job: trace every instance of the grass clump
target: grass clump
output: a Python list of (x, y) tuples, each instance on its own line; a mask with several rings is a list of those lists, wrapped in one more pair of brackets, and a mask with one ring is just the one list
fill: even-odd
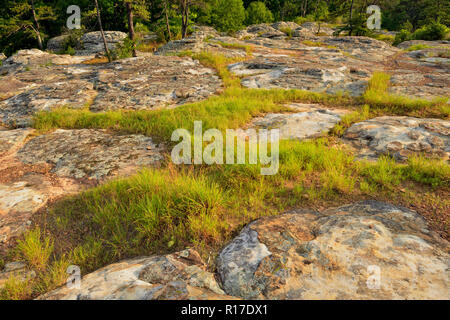
[(332, 129), (330, 133), (339, 137), (343, 136), (345, 132), (352, 124), (366, 120), (370, 118), (371, 114), (370, 110), (370, 106), (366, 104), (358, 108), (357, 110), (343, 116), (342, 117), (339, 123), (335, 125)]
[(407, 52), (409, 52), (413, 51), (426, 49), (430, 48), (434, 48), (432, 46), (421, 44), (415, 44), (417, 45), (413, 45), (406, 49)]
[(15, 276), (11, 276), (3, 285), (0, 289), (0, 300), (24, 300), (29, 298), (32, 292), (30, 287), (27, 281), (22, 280)]
[(198, 243), (206, 243), (216, 245), (221, 242), (226, 234), (228, 225), (223, 215), (228, 195), (218, 184), (199, 175), (167, 169), (158, 171), (145, 169), (132, 177), (111, 182), (60, 202), (49, 212), (52, 227), (51, 232), (56, 238), (60, 234), (70, 235), (65, 251), (71, 250), (71, 263), (78, 265), (85, 271), (91, 271), (103, 265), (124, 258), (158, 252), (165, 252), (179, 249)]
[(305, 40), (301, 42), (304, 43), (302, 44), (312, 47), (322, 47), (324, 44), (321, 42), (316, 42), (309, 40)]
[(369, 80), (368, 87), (362, 97), (363, 103), (369, 104), (371, 108), (385, 110), (389, 113), (405, 115), (413, 115), (417, 116), (424, 115), (433, 117), (445, 118), (450, 115), (450, 109), (447, 104), (448, 98), (437, 98), (432, 101), (421, 99), (411, 98), (390, 93), (388, 91), (390, 83), (390, 76), (383, 72), (374, 72), (371, 79)]
[(228, 48), (241, 50), (245, 51), (247, 55), (251, 55), (253, 51), (253, 50), (252, 46), (235, 43), (228, 43), (220, 41), (218, 41), (214, 43), (216, 43), (220, 45), (225, 48)]
[(376, 33), (372, 33), (374, 34), (370, 34), (367, 36), (374, 38), (374, 39), (382, 41), (392, 45), (393, 44), (395, 40), (395, 36), (391, 35)]
[(27, 269), (35, 273), (27, 273), (23, 276), (13, 274), (0, 289), (0, 300), (17, 300), (30, 299), (54, 289), (64, 283), (69, 275), (66, 273), (69, 263), (64, 252), (57, 257), (55, 255), (54, 238), (50, 235), (44, 234), (38, 226), (32, 230), (26, 232), (18, 242), (12, 253), (15, 259), (24, 260), (27, 264)]
[(286, 34), (286, 35), (289, 39), (293, 37), (293, 30), (291, 28), (287, 27), (283, 28), (281, 28), (280, 31)]
[(41, 234), (40, 229), (35, 229), (27, 233), (24, 239), (18, 241), (17, 247), (18, 255), (26, 261), (32, 267), (38, 270), (43, 270), (46, 266), (48, 262), (53, 251), (53, 244), (49, 238), (45, 237), (41, 241)]

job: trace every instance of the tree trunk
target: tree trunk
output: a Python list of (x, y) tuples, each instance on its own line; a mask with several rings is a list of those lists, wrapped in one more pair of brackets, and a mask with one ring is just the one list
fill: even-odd
[(172, 38), (170, 27), (168, 14), (167, 1), (168, 0), (164, 0), (164, 8), (165, 14), (166, 26), (169, 38), (169, 42)]
[(97, 17), (99, 25), (99, 27), (102, 37), (106, 54), (108, 58), (109, 63), (110, 62), (112, 61), (112, 57), (111, 56), (108, 48), (107, 43), (103, 30), (102, 25), (100, 12), (97, 0), (94, 0), (95, 2), (97, 13)]
[(42, 39), (40, 33), (40, 28), (36, 15), (35, 7), (34, 2), (33, 0), (31, 2), (32, 13), (35, 26), (35, 31), (37, 36), (38, 44), (40, 50), (43, 50), (43, 46)]
[(350, 24), (349, 36), (351, 36), (353, 31), (352, 18), (353, 20), (353, 8), (354, 0), (351, 1), (350, 11), (349, 26)]
[(127, 16), (128, 18), (128, 23), (129, 37), (132, 42), (132, 53), (133, 57), (137, 57), (136, 47), (135, 40), (134, 24), (133, 19), (133, 15), (132, 6), (131, 2), (126, 1)]
[(188, 29), (189, 11), (189, 0), (183, 0), (181, 1), (182, 7), (182, 38), (188, 37), (187, 36)]

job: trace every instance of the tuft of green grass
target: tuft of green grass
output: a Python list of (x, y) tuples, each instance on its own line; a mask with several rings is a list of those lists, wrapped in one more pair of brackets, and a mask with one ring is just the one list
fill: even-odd
[(321, 42), (316, 42), (309, 40), (305, 40), (301, 42), (304, 43), (302, 44), (312, 47), (322, 47), (324, 44)]
[(395, 40), (395, 36), (383, 34), (373, 34), (368, 36), (378, 40), (383, 41), (391, 45), (393, 44)]
[(99, 262), (115, 260), (131, 256), (140, 255), (161, 250), (181, 248), (192, 242), (192, 239), (215, 242), (221, 241), (226, 224), (222, 218), (222, 211), (226, 201), (226, 194), (219, 185), (208, 180), (201, 176), (197, 177), (168, 170), (143, 170), (138, 174), (129, 178), (114, 181), (88, 191), (80, 195), (69, 198), (58, 205), (51, 211), (51, 216), (59, 219), (62, 213), (66, 221), (64, 225), (59, 224), (58, 228), (70, 233), (77, 233), (87, 236), (74, 249), (72, 258), (83, 266), (95, 267), (94, 258)]
[(291, 28), (287, 27), (283, 28), (281, 28), (280, 31), (286, 34), (286, 35), (289, 39), (292, 38), (293, 34), (293, 30)]
[(214, 43), (216, 43), (220, 45), (225, 48), (228, 48), (241, 50), (245, 51), (248, 56), (250, 56), (251, 55), (253, 51), (253, 47), (249, 45), (245, 45), (236, 43), (230, 43), (219, 41), (218, 41)]
[(24, 300), (29, 298), (31, 293), (31, 289), (27, 281), (23, 281), (17, 277), (11, 276), (3, 285), (0, 289), (0, 300)]
[(406, 178), (424, 185), (429, 185), (435, 188), (438, 187), (450, 187), (450, 167), (447, 163), (442, 160), (432, 159), (427, 159), (421, 156), (415, 156), (408, 159), (408, 164), (402, 168), (402, 175)]
[(433, 48), (432, 46), (421, 44), (415, 44), (417, 45), (413, 45), (406, 49), (405, 51), (409, 52), (413, 51), (426, 49), (429, 48)]
[(359, 122), (369, 119), (371, 115), (370, 110), (370, 106), (366, 104), (357, 109), (357, 110), (343, 116), (342, 115), (341, 121), (337, 124), (333, 128), (330, 132), (330, 133), (339, 137), (343, 136), (343, 135), (348, 128), (353, 124)]
[(435, 99), (431, 101), (423, 99), (411, 98), (390, 93), (388, 91), (390, 83), (390, 76), (383, 72), (374, 72), (368, 84), (368, 87), (362, 97), (363, 103), (369, 104), (372, 109), (376, 109), (385, 110), (389, 113), (401, 115), (423, 116), (445, 118), (450, 117), (450, 109), (447, 103), (448, 99), (444, 97)]
[(408, 180), (424, 185), (430, 186), (434, 188), (440, 187), (447, 188), (450, 186), (450, 167), (443, 160), (431, 159), (427, 159), (421, 156), (414, 156), (409, 158), (407, 164), (399, 164), (393, 159), (388, 156), (381, 156), (375, 164), (367, 162), (361, 164), (361, 175), (366, 178), (369, 183), (375, 184), (379, 187), (391, 190), (402, 182)]
[(19, 240), (16, 248), (18, 255), (26, 261), (27, 261), (30, 266), (38, 270), (42, 270), (46, 267), (54, 248), (51, 239), (48, 237), (42, 237), (44, 239), (41, 239), (41, 233), (40, 229), (37, 228), (26, 233), (23, 239)]

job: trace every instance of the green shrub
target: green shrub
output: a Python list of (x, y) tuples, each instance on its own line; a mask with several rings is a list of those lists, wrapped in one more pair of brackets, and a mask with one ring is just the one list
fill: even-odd
[(364, 14), (360, 14), (355, 16), (347, 23), (347, 24), (339, 28), (335, 31), (333, 35), (335, 36), (339, 36), (342, 32), (346, 32), (350, 36), (370, 36), (374, 33), (372, 31), (368, 29), (366, 24), (367, 20), (367, 16)]
[(75, 49), (70, 46), (65, 50), (65, 53), (71, 55), (75, 55)]
[(148, 33), (150, 32), (147, 26), (142, 23), (138, 22), (135, 24), (134, 31), (137, 33)]
[(395, 46), (402, 42), (412, 40), (424, 40), (428, 41), (441, 40), (445, 39), (447, 34), (449, 33), (449, 28), (442, 24), (438, 22), (433, 22), (424, 26), (412, 33), (406, 28), (401, 30), (396, 36), (394, 43)]
[(71, 54), (71, 55), (75, 54), (75, 49), (73, 48), (77, 48), (79, 46), (80, 40), (82, 36), (85, 32), (85, 29), (81, 28), (83, 29), (77, 29), (69, 30), (65, 39), (63, 43), (63, 50), (59, 53), (66, 54)]
[(395, 37), (393, 45), (397, 45), (405, 41), (406, 41), (410, 40), (411, 36), (411, 34), (408, 30), (404, 29), (402, 29)]
[(127, 37), (123, 42), (117, 45), (116, 49), (110, 51), (110, 54), (112, 58), (112, 60), (117, 60), (122, 59), (129, 58), (133, 56), (133, 48), (136, 44), (136, 42), (131, 40)]
[(412, 39), (417, 40), (426, 40), (430, 41), (437, 40), (441, 40), (445, 39), (446, 34), (450, 31), (449, 30), (445, 25), (441, 24), (438, 22), (433, 22), (429, 24), (428, 24), (417, 30), (412, 34)]
[(293, 21), (299, 25), (302, 25), (303, 23), (310, 22), (314, 22), (314, 17), (312, 15), (308, 15), (305, 17), (298, 17)]
[(233, 31), (237, 31), (241, 29), (244, 23), (246, 16), (245, 9), (242, 0), (218, 0), (216, 5), (213, 10), (211, 18), (213, 26), (220, 31), (226, 32)]
[(251, 2), (250, 4), (246, 10), (246, 18), (245, 22), (247, 25), (258, 24), (262, 23), (273, 22), (273, 17), (272, 12), (268, 9), (264, 3), (259, 1), (254, 1), (256, 2)]

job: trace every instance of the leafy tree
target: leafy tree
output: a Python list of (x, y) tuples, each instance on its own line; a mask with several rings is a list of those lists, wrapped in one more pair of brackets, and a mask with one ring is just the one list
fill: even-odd
[(323, 1), (319, 0), (316, 5), (316, 7), (313, 15), (314, 19), (318, 26), (317, 34), (321, 33), (320, 32), (321, 24), (322, 22), (327, 20), (329, 14), (328, 7), (325, 1)]
[(106, 39), (104, 33), (102, 25), (100, 8), (99, 7), (98, 2), (99, 1), (95, 0), (95, 4), (96, 8), (97, 16), (100, 30), (104, 45), (105, 52), (107, 56), (109, 61), (111, 62), (111, 56), (108, 48)]
[(126, 8), (128, 25), (129, 38), (131, 41), (132, 53), (133, 57), (137, 56), (135, 39), (134, 22), (134, 15), (136, 15), (143, 19), (148, 19), (150, 13), (147, 11), (146, 4), (145, 0), (123, 0)]
[(43, 47), (43, 36), (44, 34), (40, 24), (43, 21), (56, 19), (55, 15), (51, 6), (45, 5), (43, 1), (25, 0), (16, 0), (8, 2), (9, 10), (9, 15), (6, 19), (1, 17), (0, 22), (0, 33), (2, 36), (9, 37), (19, 32), (22, 32), (23, 36), (33, 38), (37, 40), (38, 46), (42, 51)]
[(242, 28), (245, 20), (245, 9), (242, 0), (216, 0), (214, 8), (212, 14), (212, 24), (220, 31), (236, 31)]
[(273, 22), (273, 15), (263, 2), (257, 1), (255, 2), (251, 2), (247, 9), (246, 10), (246, 19), (245, 21), (247, 25), (249, 25), (269, 22)]

